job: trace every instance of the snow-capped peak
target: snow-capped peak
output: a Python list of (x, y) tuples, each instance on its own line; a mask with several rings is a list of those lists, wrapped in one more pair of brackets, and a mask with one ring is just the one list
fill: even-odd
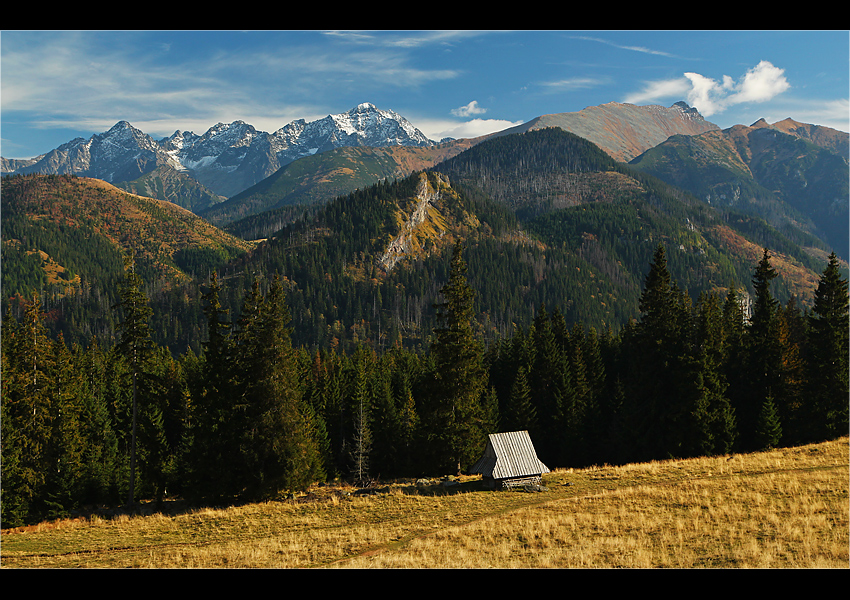
[(160, 164), (168, 164), (193, 176), (215, 192), (225, 196), (231, 196), (251, 186), (287, 164), (302, 157), (344, 146), (431, 146), (435, 144), (403, 117), (393, 111), (379, 109), (371, 102), (363, 102), (348, 111), (308, 123), (303, 118), (293, 121), (273, 133), (261, 132), (242, 120), (213, 125), (202, 135), (177, 130), (171, 136), (157, 140), (135, 128), (127, 121), (121, 120), (104, 133), (94, 135), (87, 142), (81, 138), (68, 144), (61, 157), (61, 167), (56, 167), (57, 158), (50, 161), (40, 159), (28, 169), (43, 172), (77, 172), (115, 182), (126, 176), (138, 176), (140, 168), (145, 172)]

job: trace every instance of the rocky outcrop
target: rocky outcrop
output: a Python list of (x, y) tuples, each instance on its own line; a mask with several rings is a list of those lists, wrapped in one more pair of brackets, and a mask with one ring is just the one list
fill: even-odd
[(449, 241), (453, 233), (463, 228), (474, 228), (479, 224), (476, 218), (454, 203), (459, 201), (456, 192), (452, 189), (448, 177), (439, 173), (430, 173), (433, 183), (427, 173), (421, 173), (416, 193), (408, 202), (400, 204), (396, 217), (399, 228), (398, 234), (388, 243), (385, 251), (378, 259), (378, 264), (386, 272), (391, 271), (398, 263), (408, 259), (423, 258)]

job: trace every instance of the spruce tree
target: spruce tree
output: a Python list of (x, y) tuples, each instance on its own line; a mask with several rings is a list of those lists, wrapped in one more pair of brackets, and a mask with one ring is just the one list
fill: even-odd
[(50, 396), (50, 375), (53, 368), (53, 350), (44, 322), (39, 294), (33, 294), (32, 299), (24, 303), (22, 321), (16, 322), (8, 313), (3, 321), (2, 340), (2, 439), (2, 475), (3, 479), (2, 518), (4, 527), (27, 524), (42, 517), (46, 511), (45, 503), (47, 475), (52, 469), (49, 460), (54, 410)]
[(196, 501), (204, 498), (216, 502), (227, 497), (232, 497), (240, 491), (239, 439), (240, 421), (243, 415), (238, 409), (234, 362), (233, 342), (230, 336), (231, 323), (226, 319), (228, 311), (223, 308), (220, 299), (221, 290), (217, 276), (214, 272), (210, 278), (209, 286), (202, 296), (203, 310), (207, 320), (208, 339), (203, 345), (201, 376), (195, 391), (193, 406), (190, 457), (190, 473), (191, 485), (189, 493)]
[(350, 443), (351, 463), (351, 475), (359, 485), (363, 485), (369, 477), (370, 461), (373, 443), (372, 420), (372, 412), (373, 400), (370, 381), (374, 376), (370, 358), (362, 345), (358, 345), (353, 356), (353, 365), (354, 369), (350, 405), (352, 439)]
[(755, 429), (761, 412), (767, 397), (774, 394), (781, 387), (781, 353), (778, 309), (780, 303), (772, 296), (771, 283), (777, 277), (777, 273), (770, 263), (770, 255), (766, 247), (754, 273), (752, 282), (754, 290), (753, 313), (745, 333), (745, 352), (743, 364), (747, 378), (741, 382), (742, 392), (738, 397), (739, 404), (734, 408), (740, 420), (740, 438), (743, 450), (754, 450), (758, 444), (755, 438)]
[(668, 269), (664, 246), (658, 245), (640, 297), (641, 319), (632, 330), (626, 331), (624, 352), (629, 362), (626, 395), (629, 405), (625, 408), (636, 459), (648, 460), (682, 455), (683, 449), (685, 425), (683, 420), (687, 414), (686, 398), (683, 389), (687, 369), (683, 362), (686, 357), (684, 343), (688, 332), (682, 330), (686, 322), (687, 300), (675, 285)]
[(240, 410), (245, 414), (237, 421), (244, 475), (244, 497), (252, 499), (270, 497), (285, 489), (292, 492), (305, 489), (310, 483), (324, 476), (319, 449), (315, 441), (315, 428), (310, 419), (310, 411), (303, 406), (304, 400), (298, 380), (299, 374), (296, 355), (291, 344), (291, 319), (282, 281), (276, 274), (265, 297), (259, 292), (259, 283), (255, 282), (243, 305), (236, 351), (240, 380), (237, 393)]
[(848, 280), (842, 277), (837, 257), (833, 252), (821, 277), (815, 294), (813, 307), (809, 315), (809, 347), (808, 368), (811, 393), (811, 405), (807, 412), (813, 427), (809, 438), (816, 440), (848, 434), (848, 366), (850, 362), (850, 351), (848, 344)]
[(686, 436), (688, 455), (703, 455), (724, 454), (730, 452), (736, 435), (734, 414), (726, 393), (727, 385), (722, 372), (723, 343), (722, 312), (719, 299), (714, 294), (707, 296), (702, 294), (696, 308), (693, 336), (688, 364), (691, 370), (686, 387), (690, 402), (689, 429)]
[(765, 450), (777, 447), (782, 437), (782, 428), (777, 410), (772, 395), (768, 394), (763, 401), (758, 414), (754, 431), (754, 444), (753, 446), (755, 450)]
[(530, 330), (533, 353), (533, 360), (527, 373), (530, 401), (535, 408), (535, 414), (541, 416), (529, 430), (538, 454), (544, 462), (554, 462), (558, 453), (564, 436), (570, 433), (563, 430), (564, 423), (561, 417), (564, 404), (569, 404), (572, 409), (572, 390), (568, 389), (569, 367), (565, 352), (557, 344), (551, 321), (544, 305), (542, 304)]
[(474, 293), (466, 278), (467, 267), (462, 255), (465, 247), (459, 239), (454, 246), (448, 283), (440, 290), (444, 301), (435, 304), (440, 325), (435, 329), (430, 348), (434, 365), (434, 382), (425, 425), (428, 431), (427, 443), (437, 462), (433, 467), (460, 473), (463, 467), (477, 459), (485, 440), (481, 400), (486, 384), (485, 372), (483, 368), (483, 348), (475, 337), (472, 326)]
[(506, 408), (503, 412), (502, 421), (506, 431), (516, 431), (527, 430), (531, 432), (537, 431), (538, 420), (537, 415), (537, 410), (531, 399), (531, 392), (528, 381), (527, 372), (524, 366), (519, 366)]
[(75, 365), (74, 355), (65, 343), (62, 332), (53, 342), (53, 356), (50, 383), (53, 409), (51, 440), (47, 461), (51, 470), (47, 474), (47, 498), (52, 508), (46, 516), (50, 518), (67, 517), (70, 510), (77, 508), (80, 501), (83, 470), (83, 456), (85, 444), (82, 434), (82, 416), (80, 374)]
[(151, 328), (148, 324), (153, 312), (148, 304), (148, 300), (143, 290), (143, 282), (136, 269), (135, 257), (132, 253), (125, 261), (125, 276), (119, 287), (120, 302), (113, 308), (121, 309), (122, 319), (118, 325), (120, 340), (116, 347), (117, 351), (126, 361), (129, 366), (132, 384), (132, 422), (130, 456), (130, 475), (128, 495), (128, 504), (134, 504), (135, 498), (136, 463), (137, 458), (138, 398), (139, 378), (143, 376), (149, 354), (152, 348)]
[(118, 500), (118, 489), (120, 457), (114, 421), (110, 413), (107, 395), (107, 353), (101, 349), (99, 339), (94, 337), (87, 348), (78, 355), (75, 362), (81, 378), (82, 410), (81, 419), (84, 442), (84, 470), (81, 483), (81, 500), (84, 504), (113, 503)]

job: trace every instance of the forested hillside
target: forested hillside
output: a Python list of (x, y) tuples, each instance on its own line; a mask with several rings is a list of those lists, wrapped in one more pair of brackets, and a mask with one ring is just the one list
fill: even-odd
[[(3, 313), (9, 310), (20, 317), (20, 300), (39, 293), (50, 316), (50, 327), (54, 334), (61, 331), (69, 342), (87, 343), (93, 334), (110, 343), (116, 330), (111, 308), (116, 303), (118, 283), (123, 275), (123, 259), (132, 252), (135, 256), (138, 272), (146, 282), (148, 295), (184, 297), (181, 286), (190, 284), (194, 276), (205, 277), (213, 270), (253, 247), (252, 243), (226, 234), (190, 212), (171, 203), (129, 194), (99, 180), (66, 175), (26, 175), (2, 178)], [(174, 318), (157, 313), (157, 323), (170, 330)]]
[(344, 195), (357, 189), (363, 189), (385, 179), (404, 178), (413, 172), (427, 168), (446, 158), (457, 154), (475, 142), (468, 140), (459, 140), (429, 147), (390, 146), (386, 147), (343, 147), (307, 156), (288, 164), (257, 184), (230, 198), (224, 203), (199, 211), (204, 218), (236, 235), (249, 239), (265, 238), (278, 229), (302, 216), (305, 211), (323, 204), (329, 199)]
[[(764, 125), (751, 127), (735, 126), (726, 130), (709, 132), (696, 136), (674, 136), (633, 160), (629, 165), (688, 191), (715, 206), (757, 216), (770, 223), (801, 246), (811, 246), (833, 250), (846, 261), (850, 242), (847, 225), (850, 212), (848, 197), (848, 157), (807, 140)], [(832, 130), (837, 137), (844, 137), (845, 147), (847, 134)]]

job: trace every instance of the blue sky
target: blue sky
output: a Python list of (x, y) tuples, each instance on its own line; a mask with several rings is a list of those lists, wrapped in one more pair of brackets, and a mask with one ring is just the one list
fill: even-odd
[(88, 138), (124, 119), (157, 139), (180, 130), (201, 134), (218, 122), (245, 121), (269, 133), (300, 117), (309, 121), (346, 111), (364, 101), (400, 113), (432, 139), (477, 136), (526, 122), (542, 114), (573, 112), (608, 102), (670, 105), (681, 99), (698, 108), (705, 118), (723, 128), (738, 124), (749, 125), (762, 117), (771, 123), (788, 118), (850, 131), (849, 91), (850, 49), (848, 31), (263, 31), (5, 31), (0, 32), (0, 137), (5, 158), (33, 158), (77, 136)]

